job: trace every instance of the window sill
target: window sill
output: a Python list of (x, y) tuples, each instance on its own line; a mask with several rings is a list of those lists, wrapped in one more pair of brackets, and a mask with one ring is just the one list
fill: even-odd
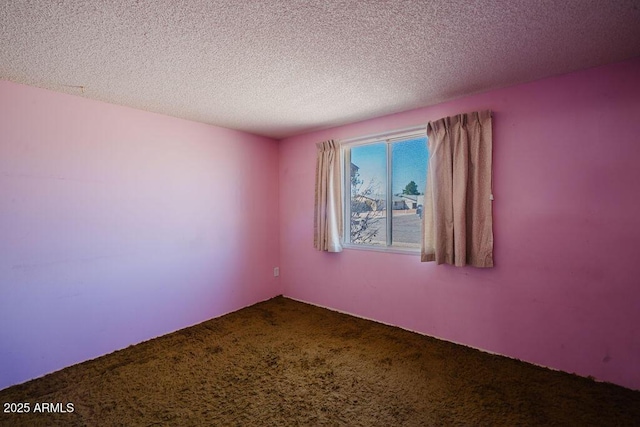
[(398, 254), (418, 256), (420, 255), (420, 249), (407, 249), (387, 247), (354, 244), (346, 243), (342, 243), (343, 249), (351, 250), (368, 251), (389, 253)]

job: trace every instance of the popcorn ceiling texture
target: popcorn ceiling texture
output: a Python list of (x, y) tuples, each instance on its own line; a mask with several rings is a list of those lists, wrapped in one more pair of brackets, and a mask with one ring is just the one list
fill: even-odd
[(640, 55), (640, 2), (636, 0), (514, 0), (346, 1), (329, 0), (315, 1), (160, 0), (107, 0), (98, 2), (75, 0), (4, 0), (0, 5), (0, 78), (12, 81), (277, 138), (284, 137), (433, 104), (461, 96), (634, 57)]

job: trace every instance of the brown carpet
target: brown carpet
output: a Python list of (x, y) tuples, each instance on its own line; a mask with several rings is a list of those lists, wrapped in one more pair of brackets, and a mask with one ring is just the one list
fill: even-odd
[[(278, 297), (239, 311), (57, 372), (36, 380), (0, 391), (0, 403), (29, 401), (32, 413), (26, 414), (0, 414), (0, 425), (86, 425), (93, 426), (126, 425), (154, 426), (165, 425), (261, 426), (280, 425), (413, 426), (436, 425), (530, 425), (611, 426), (640, 425), (640, 392), (538, 367), (401, 330)], [(33, 413), (34, 405), (45, 403), (73, 403), (74, 411), (70, 413)]]

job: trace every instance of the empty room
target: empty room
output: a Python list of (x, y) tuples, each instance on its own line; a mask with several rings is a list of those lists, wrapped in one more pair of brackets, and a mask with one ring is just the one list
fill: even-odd
[(454, 0), (340, 1), (4, 0), (0, 10), (0, 426), (57, 425), (282, 425), (409, 426), (446, 425), (640, 425), (640, 3), (636, 0)]

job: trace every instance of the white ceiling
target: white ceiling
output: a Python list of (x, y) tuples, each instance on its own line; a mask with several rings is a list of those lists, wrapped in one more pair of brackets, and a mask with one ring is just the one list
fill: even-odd
[(465, 95), (634, 57), (640, 55), (640, 0), (368, 0), (281, 1), (205, 0), (2, 0), (0, 7), (0, 78), (105, 101), (278, 138), (434, 104)]

